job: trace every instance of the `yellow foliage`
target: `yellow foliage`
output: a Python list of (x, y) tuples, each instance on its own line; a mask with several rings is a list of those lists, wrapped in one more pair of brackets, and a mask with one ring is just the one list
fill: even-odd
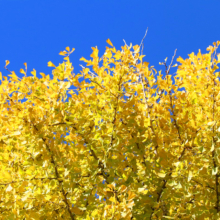
[[(220, 175), (219, 171), (220, 145), (220, 85), (218, 67), (220, 57), (216, 52), (220, 42), (218, 41), (208, 47), (207, 54), (191, 53), (187, 59), (177, 58), (178, 65), (173, 63), (176, 52), (171, 63), (167, 65), (167, 59), (160, 64), (165, 66), (165, 71), (157, 71), (147, 62), (143, 62), (144, 55), (140, 53), (142, 45), (129, 46), (125, 45), (118, 51), (108, 38), (107, 42), (111, 47), (106, 47), (104, 54), (100, 58), (98, 47), (92, 47), (91, 61), (81, 58), (86, 64), (78, 74), (74, 73), (70, 55), (74, 50), (67, 47), (58, 54), (64, 56), (63, 63), (56, 66), (49, 60), (48, 66), (54, 67), (50, 76), (40, 72), (41, 78), (37, 77), (36, 70), (31, 71), (32, 77), (27, 71), (27, 64), (19, 71), (25, 76), (19, 79), (13, 70), (7, 77), (0, 76), (0, 111), (0, 219), (11, 219), (12, 214), (17, 219), (154, 219), (220, 219)], [(7, 59), (5, 68), (9, 64)]]

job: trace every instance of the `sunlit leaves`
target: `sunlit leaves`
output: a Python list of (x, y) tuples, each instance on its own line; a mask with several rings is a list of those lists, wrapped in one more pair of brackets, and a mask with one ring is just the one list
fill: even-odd
[(125, 45), (118, 51), (108, 38), (107, 43), (112, 47), (107, 47), (102, 57), (97, 47), (92, 47), (91, 59), (80, 58), (86, 65), (81, 65), (82, 69), (78, 74), (74, 74), (70, 54), (75, 50), (68, 47), (59, 53), (64, 57), (63, 62), (56, 66), (49, 60), (48, 67), (54, 67), (50, 75), (40, 72), (38, 77), (35, 69), (29, 73), (26, 62), (20, 72), (26, 76), (20, 79), (14, 72), (7, 69), (8, 60), (5, 67), (9, 72), (8, 77), (1, 77), (0, 94), (1, 103), (0, 126), (0, 188), (1, 208), (0, 219), (54, 219), (54, 215), (62, 219), (192, 219), (219, 218), (216, 207), (220, 207), (218, 198), (219, 190), (220, 135), (219, 112), (220, 85), (218, 71), (219, 56), (216, 52), (219, 41), (210, 46), (207, 54), (191, 53), (187, 59), (177, 58), (178, 68), (174, 77), (171, 64), (169, 73), (162, 71), (157, 72), (140, 53), (140, 45)]
[(20, 73), (25, 74), (26, 76), (26, 72), (22, 69), (20, 69)]
[(48, 65), (50, 67), (57, 67), (50, 61), (49, 60)]
[(12, 178), (9, 172), (4, 169), (3, 170), (3, 166), (2, 169), (0, 173), (0, 181), (3, 182), (1, 181), (6, 181), (10, 182), (12, 179)]
[(65, 49), (67, 50), (65, 51), (66, 50), (60, 52), (59, 55), (65, 56), (69, 56), (73, 51), (74, 53), (75, 48), (71, 48), (73, 49), (70, 51), (70, 47), (66, 47)]
[(35, 77), (36, 77), (36, 70), (34, 68), (32, 72), (31, 70), (31, 74)]
[(8, 61), (7, 59), (5, 62), (5, 67), (10, 63), (9, 59)]
[(113, 45), (111, 41), (109, 40), (111, 39), (107, 39), (106, 42), (113, 47)]

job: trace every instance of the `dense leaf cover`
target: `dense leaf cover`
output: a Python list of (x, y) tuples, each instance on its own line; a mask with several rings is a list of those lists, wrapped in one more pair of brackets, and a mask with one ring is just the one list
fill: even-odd
[(220, 87), (218, 65), (220, 58), (216, 51), (220, 41), (207, 48), (208, 52), (204, 55), (199, 51), (197, 55), (191, 53), (188, 59), (177, 58), (179, 63), (176, 73), (172, 72), (173, 60), (170, 65), (163, 61), (165, 72), (158, 72), (145, 61), (144, 63), (140, 45), (125, 45), (118, 51), (108, 39), (109, 46), (102, 57), (99, 57), (97, 48), (92, 48), (91, 60), (82, 59), (86, 65), (79, 74), (74, 74), (69, 56), (74, 50), (67, 49), (59, 53), (65, 57), (63, 63), (56, 66), (50, 61), (47, 65), (53, 67), (52, 76), (39, 73), (42, 77), (38, 78), (34, 69), (31, 76), (27, 76), (27, 64), (19, 71), (25, 75), (20, 79), (14, 72), (9, 70), (7, 60), (5, 67), (10, 73), (9, 77), (1, 76), (0, 99), (0, 219), (78, 219), (179, 219), (220, 219), (220, 174), (218, 169), (220, 161)]

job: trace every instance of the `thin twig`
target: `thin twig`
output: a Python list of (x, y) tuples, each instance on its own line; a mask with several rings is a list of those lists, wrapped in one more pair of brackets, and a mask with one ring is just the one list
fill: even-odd
[(124, 42), (127, 47), (128, 47), (128, 46), (125, 40), (123, 39)]
[[(88, 73), (89, 73), (94, 77), (100, 77), (94, 74), (94, 73), (89, 70)], [(82, 66), (84, 65), (78, 65), (80, 66), (84, 69), (87, 67)]]
[(175, 49), (174, 54), (172, 58), (171, 62), (168, 68), (167, 74), (169, 74), (170, 69), (173, 63), (174, 59), (175, 58), (177, 49)]
[[(13, 72), (9, 70), (5, 65), (4, 68), (12, 74), (13, 74)], [(17, 76), (17, 77), (20, 81), (22, 79)]]
[(140, 49), (142, 46), (141, 55), (143, 55), (144, 43), (144, 39), (146, 38), (148, 30), (148, 27), (143, 38), (140, 44)]

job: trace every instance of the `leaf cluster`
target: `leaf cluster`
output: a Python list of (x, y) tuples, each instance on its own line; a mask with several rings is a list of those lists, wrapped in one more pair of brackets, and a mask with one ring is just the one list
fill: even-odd
[(208, 52), (202, 55), (199, 50), (198, 54), (191, 53), (187, 59), (178, 58), (178, 67), (175, 73), (171, 73), (173, 58), (171, 64), (167, 65), (167, 60), (161, 64), (165, 66), (165, 73), (157, 72), (154, 67), (143, 61), (140, 45), (124, 45), (117, 51), (109, 39), (107, 41), (110, 46), (106, 48), (104, 55), (100, 59), (97, 47), (93, 47), (90, 61), (81, 57), (86, 64), (80, 73), (76, 74), (69, 57), (72, 52), (69, 47), (60, 53), (64, 58), (63, 63), (56, 66), (50, 61), (47, 65), (53, 67), (52, 76), (40, 73), (41, 78), (37, 77), (36, 69), (32, 71), (32, 76), (27, 76), (27, 64), (19, 71), (25, 75), (21, 78), (7, 68), (10, 61), (6, 61), (5, 69), (11, 73), (7, 76), (0, 77), (0, 219), (7, 219), (126, 219), (220, 219), (220, 175), (219, 171), (220, 155), (220, 85), (218, 67), (220, 60), (220, 55), (216, 53), (220, 40), (207, 48)]

